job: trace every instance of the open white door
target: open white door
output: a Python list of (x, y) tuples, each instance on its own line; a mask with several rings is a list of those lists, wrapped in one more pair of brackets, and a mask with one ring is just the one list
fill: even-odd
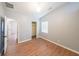
[(7, 18), (7, 40), (4, 42), (6, 42), (6, 46), (7, 52), (6, 50), (7, 54), (9, 50), (9, 53), (11, 51), (15, 52), (12, 50), (15, 49), (16, 45), (17, 33), (17, 22), (15, 20)]

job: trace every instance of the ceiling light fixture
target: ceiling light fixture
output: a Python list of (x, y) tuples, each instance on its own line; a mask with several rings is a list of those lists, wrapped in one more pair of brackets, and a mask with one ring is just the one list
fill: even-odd
[(30, 3), (32, 4), (32, 8), (37, 12), (40, 12), (41, 11), (41, 7), (39, 3), (37, 2), (35, 3)]
[(39, 12), (41, 11), (41, 9), (38, 5), (38, 7), (36, 7), (36, 11)]

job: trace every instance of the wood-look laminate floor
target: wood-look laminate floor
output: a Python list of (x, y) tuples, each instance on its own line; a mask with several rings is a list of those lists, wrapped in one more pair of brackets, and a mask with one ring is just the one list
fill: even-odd
[(40, 38), (38, 39), (33, 38), (32, 40), (22, 43), (18, 44), (16, 44), (15, 49), (13, 45), (13, 47), (8, 47), (7, 51), (5, 55), (10, 56), (77, 56), (79, 55), (75, 53), (63, 48), (56, 45), (50, 42)]

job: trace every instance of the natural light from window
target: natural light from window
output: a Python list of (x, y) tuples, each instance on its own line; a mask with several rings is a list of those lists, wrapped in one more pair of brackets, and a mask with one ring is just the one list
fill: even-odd
[(44, 33), (48, 33), (48, 21), (43, 21), (41, 24), (41, 31)]

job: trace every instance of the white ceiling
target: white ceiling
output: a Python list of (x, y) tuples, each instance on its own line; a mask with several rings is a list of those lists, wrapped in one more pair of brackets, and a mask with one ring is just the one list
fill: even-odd
[[(14, 5), (14, 9), (8, 8), (8, 9), (18, 12), (26, 14), (30, 14), (31, 15), (35, 18), (37, 19), (48, 13), (50, 11), (55, 9), (60, 6), (67, 3), (63, 2), (37, 2), (39, 3), (33, 2), (8, 2)], [(40, 11), (36, 9), (39, 8), (40, 10)]]

